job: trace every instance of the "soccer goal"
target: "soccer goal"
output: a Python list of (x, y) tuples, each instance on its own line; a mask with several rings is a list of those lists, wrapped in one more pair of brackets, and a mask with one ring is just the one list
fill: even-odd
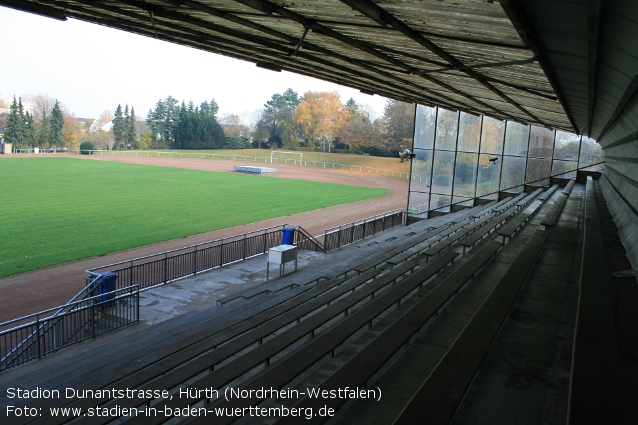
[(271, 151), (271, 163), (279, 163), (288, 164), (289, 162), (295, 165), (305, 165), (303, 161), (303, 155), (301, 152), (281, 151)]

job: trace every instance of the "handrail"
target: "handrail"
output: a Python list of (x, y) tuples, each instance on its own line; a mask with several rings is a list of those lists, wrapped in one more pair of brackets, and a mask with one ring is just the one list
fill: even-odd
[(85, 270), (88, 273), (94, 273), (95, 270), (108, 268), (125, 264), (129, 264), (136, 261), (149, 259), (152, 258), (177, 252), (184, 251), (203, 246), (226, 241), (233, 239), (245, 237), (252, 234), (263, 234), (265, 231), (294, 225), (284, 224), (281, 225), (276, 225), (256, 230), (222, 238), (178, 248), (144, 256), (109, 264)]
[[(77, 338), (78, 333), (89, 323), (93, 323), (91, 337), (96, 337), (94, 308), (109, 308), (114, 305), (120, 312), (122, 307), (117, 302), (122, 299), (129, 298), (133, 295), (139, 295), (139, 285), (134, 285), (129, 287), (118, 289), (109, 293), (90, 296), (78, 301), (69, 302), (62, 306), (55, 307), (8, 321), (0, 324), (3, 327), (20, 322), (26, 322), (0, 331), (1, 347), (11, 346), (13, 339), (30, 329), (36, 328), (25, 338), (5, 353), (0, 359), (0, 371), (45, 355), (49, 353), (87, 338)], [(136, 303), (129, 307), (124, 307), (124, 312), (128, 308), (127, 317), (125, 321), (120, 320), (116, 327), (120, 327), (130, 323), (131, 308), (135, 309), (133, 316), (135, 321), (139, 320), (139, 297)], [(73, 327), (62, 326), (62, 332), (56, 332), (58, 323), (71, 315), (80, 316), (72, 319)], [(113, 297), (112, 299), (104, 300), (110, 293)], [(50, 316), (42, 318), (49, 312), (54, 312)], [(87, 314), (88, 308), (93, 313)], [(107, 329), (103, 332), (113, 329)], [(35, 350), (31, 349), (35, 346)]]

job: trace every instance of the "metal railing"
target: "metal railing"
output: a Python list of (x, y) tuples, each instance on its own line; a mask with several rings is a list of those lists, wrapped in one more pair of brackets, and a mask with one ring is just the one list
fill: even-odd
[(117, 287), (137, 285), (142, 289), (165, 283), (183, 277), (191, 275), (265, 253), (271, 248), (282, 244), (282, 228), (287, 227), (294, 227), (296, 231), (297, 245), (302, 249), (307, 249), (315, 251), (323, 248), (319, 242), (298, 226), (284, 224), (190, 246), (94, 268), (86, 271), (91, 274), (86, 280), (92, 279), (92, 275), (108, 271), (118, 275)]
[[(91, 296), (84, 299), (22, 317), (3, 323), (3, 326), (14, 326), (0, 331), (0, 371), (40, 358), (66, 347), (138, 321), (139, 317), (139, 286), (135, 285), (110, 292)], [(97, 287), (93, 287), (93, 292), (98, 292)]]
[(326, 252), (330, 251), (366, 238), (399, 225), (404, 225), (406, 221), (406, 211), (403, 209), (398, 209), (389, 212), (355, 221), (328, 229), (324, 232), (323, 243)]

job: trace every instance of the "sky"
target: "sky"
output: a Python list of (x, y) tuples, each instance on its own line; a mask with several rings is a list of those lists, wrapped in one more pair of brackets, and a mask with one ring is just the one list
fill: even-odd
[(215, 99), (220, 108), (219, 115), (230, 113), (238, 114), (248, 120), (274, 95), (292, 87), (300, 96), (307, 91), (338, 91), (344, 104), (350, 97), (360, 104), (369, 106), (374, 118), (382, 116), (387, 99), (379, 96), (366, 95), (357, 90), (288, 72), (275, 72), (257, 68), (255, 64), (158, 40), (72, 19), (63, 22), (0, 6), (0, 97), (7, 97), (42, 94), (57, 99), (72, 113), (81, 118), (97, 118), (105, 110), (115, 111), (117, 104), (134, 106), (136, 116), (145, 118), (148, 110), (154, 108), (158, 100), (170, 95), (182, 102), (192, 101), (197, 105), (206, 100)]

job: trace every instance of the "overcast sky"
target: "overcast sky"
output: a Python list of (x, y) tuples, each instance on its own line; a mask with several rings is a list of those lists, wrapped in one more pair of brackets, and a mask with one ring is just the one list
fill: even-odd
[(246, 116), (258, 109), (276, 93), (282, 93), (290, 87), (301, 95), (307, 91), (338, 91), (344, 103), (351, 97), (358, 103), (369, 105), (377, 117), (382, 115), (386, 99), (379, 96), (370, 96), (353, 89), (295, 74), (263, 70), (250, 63), (72, 19), (62, 22), (0, 6), (0, 97), (10, 97), (31, 94), (43, 94), (59, 100), (71, 112), (82, 118), (97, 118), (105, 110), (114, 111), (118, 104), (134, 106), (137, 117), (145, 117), (149, 109), (154, 108), (159, 99), (171, 95), (181, 101), (200, 103), (214, 98), (220, 107), (220, 114), (235, 113)]

